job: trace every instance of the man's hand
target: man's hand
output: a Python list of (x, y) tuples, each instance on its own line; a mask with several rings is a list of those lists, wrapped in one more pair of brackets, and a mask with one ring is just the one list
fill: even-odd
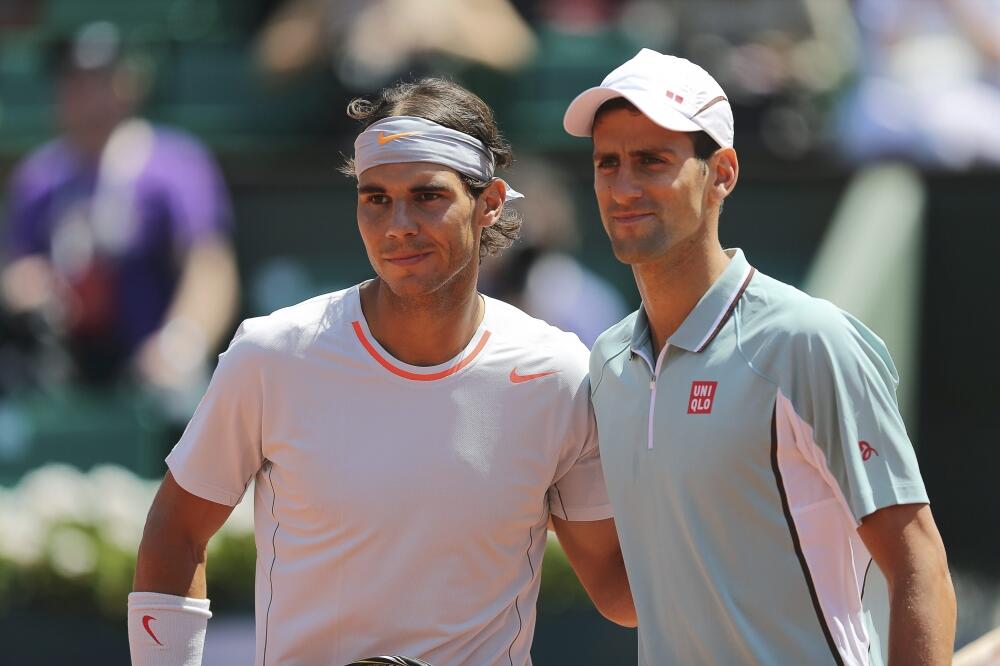
[(928, 506), (924, 504), (908, 504), (883, 508), (864, 518), (858, 532), (875, 561), (887, 579), (890, 598), (889, 666), (910, 665), (943, 665), (951, 663), (956, 621), (956, 602), (943, 544)]
[(14, 313), (29, 311), (49, 311), (56, 309), (62, 315), (62, 308), (60, 289), (65, 290), (50, 264), (44, 257), (37, 255), (29, 255), (15, 260), (0, 273), (0, 297), (8, 310)]

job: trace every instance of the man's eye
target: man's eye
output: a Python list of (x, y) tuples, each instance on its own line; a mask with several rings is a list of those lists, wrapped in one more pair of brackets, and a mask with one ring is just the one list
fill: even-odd
[(650, 155), (645, 155), (640, 158), (641, 164), (662, 164), (665, 162), (663, 159)]
[(371, 204), (379, 205), (383, 204), (388, 203), (389, 199), (387, 195), (383, 194), (372, 194), (367, 197), (367, 202)]
[(417, 200), (425, 202), (428, 201), (433, 201), (438, 199), (442, 196), (440, 194), (431, 192), (421, 192), (417, 194)]
[(618, 166), (618, 160), (615, 158), (603, 158), (598, 160), (596, 164), (597, 168), (612, 168)]

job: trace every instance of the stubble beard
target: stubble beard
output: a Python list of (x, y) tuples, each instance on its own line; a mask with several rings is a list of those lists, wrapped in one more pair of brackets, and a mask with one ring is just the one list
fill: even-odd
[(463, 255), (462, 259), (457, 266), (453, 263), (447, 273), (437, 272), (425, 276), (405, 278), (391, 282), (380, 273), (380, 280), (387, 290), (387, 294), (396, 310), (402, 312), (410, 312), (447, 311), (468, 298), (470, 291), (475, 292), (478, 275), (478, 264), (477, 260), (478, 244), (474, 244), (467, 255)]
[(662, 228), (655, 228), (642, 235), (631, 235), (627, 237), (617, 237), (613, 234), (609, 234), (613, 252), (618, 260), (624, 264), (633, 265), (645, 263), (653, 260), (666, 254), (672, 243), (672, 236), (670, 232)]

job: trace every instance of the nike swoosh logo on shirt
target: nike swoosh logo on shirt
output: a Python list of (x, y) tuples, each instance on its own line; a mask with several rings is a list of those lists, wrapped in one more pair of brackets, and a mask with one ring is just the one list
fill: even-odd
[(510, 373), (509, 378), (511, 382), (517, 384), (522, 383), (547, 376), (554, 374), (559, 371), (549, 371), (531, 374), (526, 374), (524, 375), (518, 374), (516, 368), (513, 368)]
[(403, 132), (387, 135), (383, 131), (377, 139), (379, 144), (382, 145), (402, 137), (413, 135), (417, 134), (417, 132)]

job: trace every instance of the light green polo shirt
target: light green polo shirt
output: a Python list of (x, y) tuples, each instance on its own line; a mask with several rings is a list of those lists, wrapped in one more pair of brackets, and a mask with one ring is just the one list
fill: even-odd
[(648, 325), (642, 308), (602, 334), (591, 355), (591, 382), (604, 471), (638, 614), (640, 664), (875, 664), (881, 662), (861, 599), (871, 558), (856, 531), (862, 517), (889, 505), (928, 502), (914, 453), (895, 403), (896, 370), (882, 341), (856, 319), (833, 306), (753, 270), (740, 250), (729, 250), (730, 264), (672, 336), (658, 358), (653, 358)]

